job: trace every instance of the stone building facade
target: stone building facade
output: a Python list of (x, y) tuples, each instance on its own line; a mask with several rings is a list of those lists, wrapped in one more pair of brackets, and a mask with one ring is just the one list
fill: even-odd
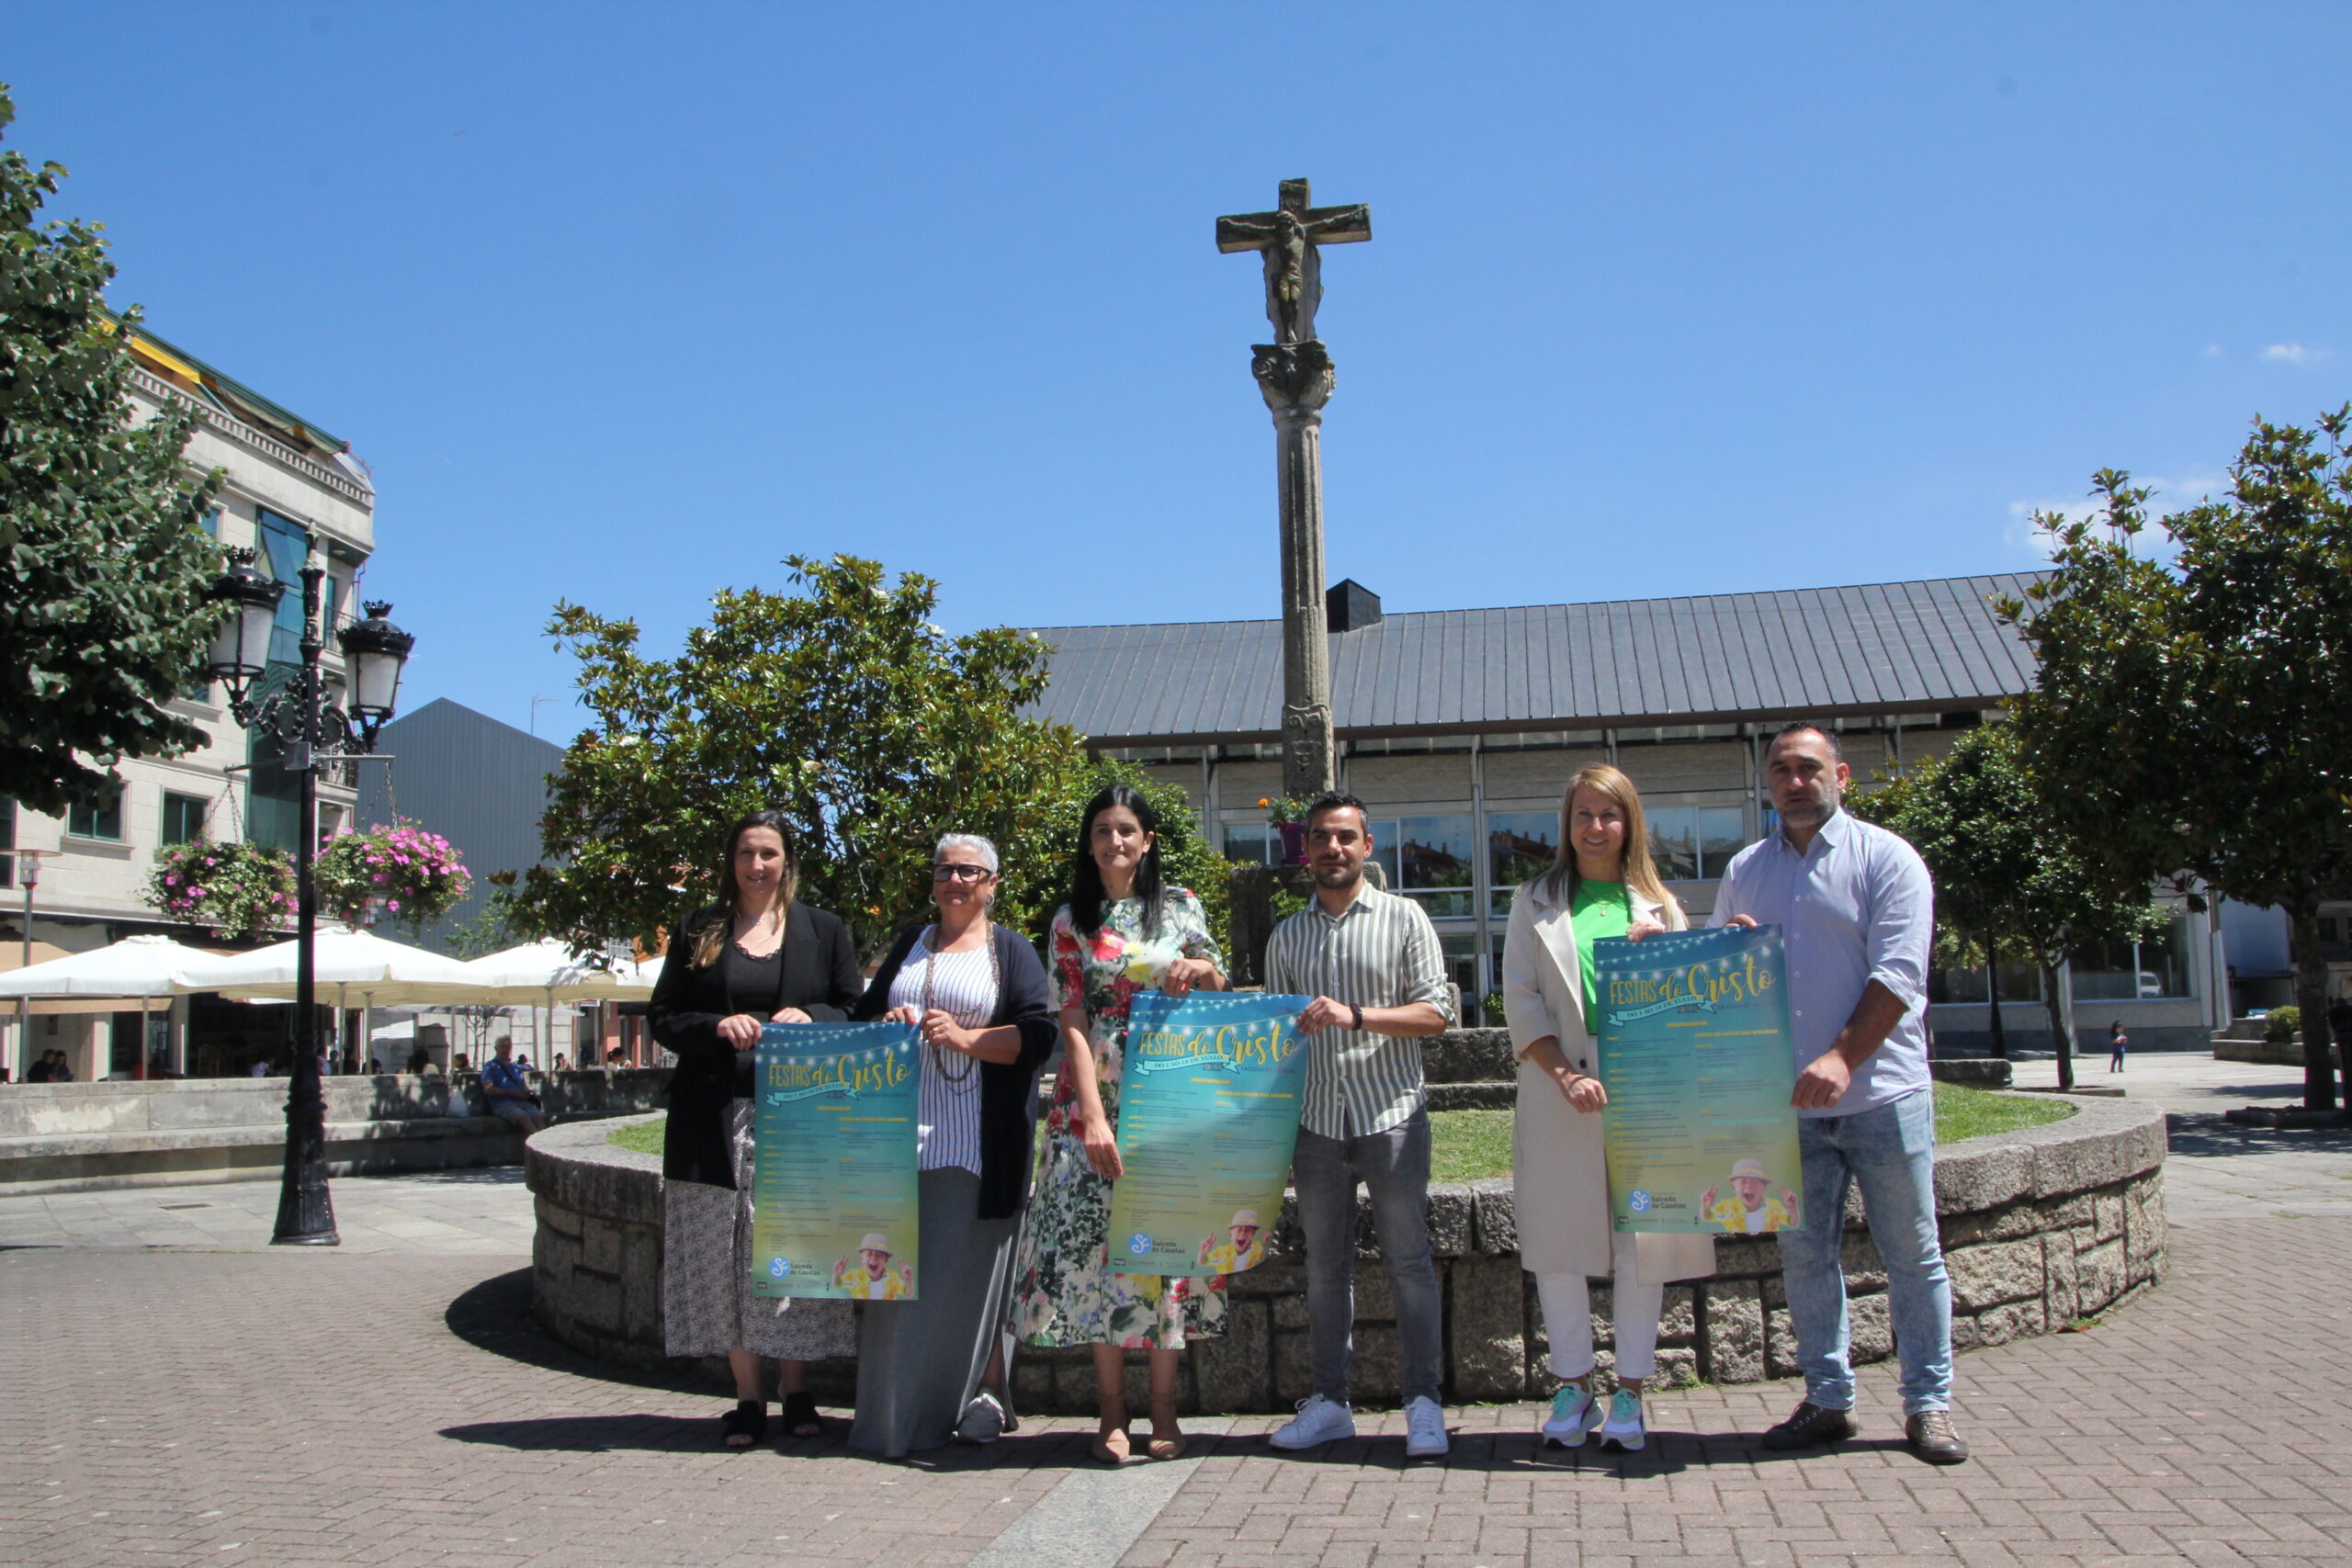
[[(9, 927), (0, 946), (0, 968), (20, 961), (23, 898), (18, 847), (43, 850), (34, 899), (34, 961), (100, 947), (129, 934), (153, 931), (194, 942), (198, 934), (161, 920), (142, 892), (158, 850), (196, 836), (241, 837), (290, 850), (296, 839), (296, 780), (271, 765), (270, 742), (256, 743), (235, 723), (217, 687), (172, 705), (207, 732), (210, 744), (179, 758), (121, 762), (119, 792), (101, 807), (52, 818), (0, 800), (0, 905)], [(133, 419), (144, 421), (167, 402), (195, 408), (200, 420), (184, 453), (190, 470), (224, 469), (227, 476), (208, 526), (224, 545), (254, 547), (260, 569), (289, 583), (271, 651), (272, 665), (296, 662), (301, 598), (299, 574), (307, 552), (319, 551), (328, 576), (322, 588), (338, 626), (359, 618), (359, 581), (374, 547), (372, 479), (345, 443), (196, 358), (142, 332), (134, 333)], [(152, 1016), (142, 1043), (139, 1012), (111, 1013), (109, 1003), (36, 1002), (24, 1028), (7, 1012), (6, 1060), (17, 1077), (43, 1051), (63, 1048), (79, 1079), (122, 1076), (158, 1048), (175, 1057), (185, 1038), (189, 1007), (185, 999)], [(321, 831), (329, 836), (349, 818), (356, 796), (348, 772), (322, 775)], [(331, 638), (322, 663), (331, 683), (342, 680), (341, 655)]]

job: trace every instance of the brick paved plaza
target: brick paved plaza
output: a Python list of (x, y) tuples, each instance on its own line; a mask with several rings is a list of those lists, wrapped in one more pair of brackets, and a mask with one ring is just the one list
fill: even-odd
[(1035, 1421), (998, 1446), (896, 1466), (854, 1457), (836, 1442), (724, 1455), (709, 1446), (720, 1398), (627, 1380), (544, 1344), (526, 1324), (528, 1203), (515, 1171), (337, 1183), (346, 1248), (314, 1252), (266, 1248), (275, 1187), (260, 1182), (0, 1202), (0, 1562), (54, 1564), (899, 1564), (1597, 1565), (2345, 1563), (2352, 1548), (2352, 1137), (2242, 1132), (2220, 1122), (2222, 1106), (2292, 1093), (2279, 1069), (2141, 1057), (2122, 1082), (2175, 1111), (2171, 1279), (2089, 1332), (2020, 1341), (1960, 1359), (1960, 1417), (1977, 1459), (1953, 1471), (1926, 1468), (1900, 1449), (1888, 1368), (1863, 1374), (1862, 1438), (1829, 1454), (1767, 1455), (1750, 1438), (1795, 1400), (1792, 1384), (1679, 1392), (1653, 1401), (1654, 1446), (1635, 1457), (1543, 1455), (1531, 1439), (1537, 1406), (1459, 1408), (1448, 1461), (1407, 1465), (1393, 1415), (1319, 1459), (1278, 1458), (1262, 1442), (1272, 1418), (1236, 1417), (1197, 1460), (1105, 1474), (1082, 1465), (1084, 1422)]

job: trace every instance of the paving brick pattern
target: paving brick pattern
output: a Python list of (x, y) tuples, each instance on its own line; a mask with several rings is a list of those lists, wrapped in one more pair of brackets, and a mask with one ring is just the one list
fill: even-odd
[[(433, 1564), (963, 1564), (1057, 1483), (1082, 1452), (1078, 1423), (1039, 1421), (990, 1450), (954, 1450), (934, 1465), (876, 1465), (829, 1443), (787, 1455), (712, 1453), (708, 1396), (627, 1382), (548, 1345), (520, 1322), (528, 1280), (519, 1261), (458, 1254), (224, 1253), (31, 1248), (0, 1254), (0, 1562), (74, 1568), (138, 1563)], [(2352, 1223), (2255, 1218), (2180, 1224), (2173, 1279), (2088, 1333), (2018, 1342), (1963, 1357), (1959, 1385), (1977, 1461), (1954, 1471), (1924, 1468), (1898, 1448), (1887, 1372), (1864, 1375), (1863, 1439), (1839, 1451), (1787, 1459), (1747, 1440), (1793, 1398), (1787, 1384), (1677, 1392), (1657, 1401), (1657, 1441), (1638, 1457), (1541, 1457), (1527, 1434), (1540, 1412), (1532, 1404), (1461, 1409), (1450, 1461), (1407, 1466), (1393, 1416), (1318, 1459), (1276, 1457), (1261, 1443), (1267, 1418), (1242, 1418), (1125, 1556), (1128, 1564), (1601, 1565), (2207, 1564), (2352, 1562), (2352, 1365), (2344, 1305), (2352, 1284)]]

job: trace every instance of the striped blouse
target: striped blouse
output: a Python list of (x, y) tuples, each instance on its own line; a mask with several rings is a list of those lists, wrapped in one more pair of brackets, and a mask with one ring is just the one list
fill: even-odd
[[(1345, 912), (1336, 919), (1326, 913), (1318, 897), (1278, 926), (1268, 944), (1265, 971), (1269, 992), (1328, 997), (1342, 1004), (1391, 1008), (1426, 1001), (1437, 1007), (1450, 1027), (1458, 1021), (1438, 938), (1426, 912), (1413, 900), (1373, 887), (1367, 881)], [(1421, 1040), (1334, 1027), (1312, 1036), (1302, 1126), (1326, 1137), (1345, 1138), (1384, 1132), (1403, 1122), (1424, 1104)]]
[[(918, 1168), (923, 1170), (959, 1168), (979, 1175), (980, 1063), (963, 1054), (923, 1044), (918, 1090)], [(922, 1006), (926, 977), (931, 979), (931, 1004), (951, 1014), (963, 1028), (986, 1027), (998, 1006), (998, 992), (989, 945), (967, 952), (934, 956), (927, 944), (932, 931), (926, 931), (910, 950), (891, 986), (889, 1006)]]

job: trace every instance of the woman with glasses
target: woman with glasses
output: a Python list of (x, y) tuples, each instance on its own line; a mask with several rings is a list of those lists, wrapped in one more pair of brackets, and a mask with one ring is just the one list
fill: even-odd
[(1115, 1143), (1119, 1087), (1130, 1006), (1135, 992), (1156, 987), (1174, 996), (1227, 987), (1220, 952), (1193, 892), (1162, 886), (1154, 810), (1138, 790), (1115, 784), (1096, 795), (1084, 812), (1073, 863), (1071, 898), (1054, 916), (1049, 942), (1054, 993), (1066, 1055), (1048, 1114), (1037, 1190), (1020, 1250), (1015, 1313), (1023, 1344), (1092, 1347), (1101, 1415), (1092, 1456), (1109, 1464), (1130, 1458), (1124, 1370), (1125, 1348), (1148, 1348), (1153, 1459), (1174, 1459), (1185, 1450), (1175, 1410), (1177, 1357), (1190, 1337), (1221, 1335), (1226, 1311), (1224, 1280), (1114, 1273), (1107, 1241), (1112, 1181), (1123, 1171)]
[(1002, 1332), (1012, 1282), (1012, 1262), (1031, 1165), (1031, 1102), (1037, 1072), (1051, 1053), (1056, 1032), (1046, 972), (1033, 946), (1015, 929), (993, 924), (989, 909), (998, 886), (999, 855), (989, 839), (951, 833), (938, 841), (932, 873), (936, 919), (901, 931), (851, 1016), (861, 1020), (887, 1018), (916, 1026), (922, 1041), (918, 1088), (919, 1282), (914, 1300), (869, 1303), (860, 1324), (854, 1448), (892, 1458), (943, 1446), (953, 1435), (978, 1443), (993, 1441), (1007, 1427)]
[(722, 1445), (747, 1449), (765, 1436), (766, 1420), (762, 1357), (778, 1360), (784, 1426), (791, 1436), (820, 1436), (823, 1427), (804, 1381), (807, 1361), (854, 1352), (853, 1308), (842, 1300), (754, 1298), (750, 1292), (753, 1177), (754, 1050), (765, 1022), (839, 1021), (862, 990), (854, 947), (840, 919), (794, 901), (794, 861), (789, 824), (781, 812), (763, 810), (737, 821), (728, 835), (720, 873), (721, 900), (681, 921), (647, 1009), (650, 1032), (678, 1060), (670, 1089), (663, 1152), (665, 1226), (662, 1285), (667, 1354), (673, 1357), (728, 1356), (739, 1403), (722, 1420)]
[[(1640, 797), (1631, 779), (1615, 767), (1598, 763), (1575, 774), (1563, 799), (1560, 850), (1551, 869), (1517, 889), (1511, 907), (1503, 959), (1506, 1018), (1519, 1061), (1513, 1145), (1514, 1200), (1522, 1267), (1535, 1275), (1554, 1375), (1566, 1381), (1542, 1429), (1546, 1441), (1579, 1448), (1598, 1427), (1604, 1445), (1639, 1450), (1646, 1442), (1642, 1391), (1654, 1372), (1665, 1284), (1713, 1273), (1711, 1236), (1613, 1233), (1601, 1116), (1609, 1099), (1598, 1073), (1595, 942), (1686, 928), (1687, 919), (1654, 869)], [(1612, 1278), (1615, 1390), (1604, 1413), (1592, 1387), (1596, 1366), (1588, 1277)]]

